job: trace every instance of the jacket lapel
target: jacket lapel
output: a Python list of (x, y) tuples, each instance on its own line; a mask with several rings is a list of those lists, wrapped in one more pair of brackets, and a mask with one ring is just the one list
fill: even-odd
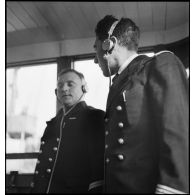
[(117, 95), (123, 90), (126, 85), (131, 79), (131, 77), (134, 73), (139, 71), (143, 66), (143, 65), (142, 61), (146, 61), (142, 59), (148, 58), (147, 56), (143, 55), (139, 55), (139, 56), (132, 60), (130, 63), (120, 75), (118, 76), (113, 84), (110, 89), (107, 101), (107, 109), (108, 109), (115, 97)]

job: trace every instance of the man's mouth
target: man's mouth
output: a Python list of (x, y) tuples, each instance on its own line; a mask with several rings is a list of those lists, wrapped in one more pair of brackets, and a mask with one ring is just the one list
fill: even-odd
[(67, 95), (62, 95), (63, 98), (70, 97), (72, 95), (68, 94), (69, 95), (65, 94)]

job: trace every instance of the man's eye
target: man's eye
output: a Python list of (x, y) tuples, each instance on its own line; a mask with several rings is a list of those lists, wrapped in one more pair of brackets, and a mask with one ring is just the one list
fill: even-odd
[(69, 88), (70, 87), (74, 86), (74, 83), (70, 82), (72, 83), (68, 83)]
[(63, 86), (63, 84), (62, 83), (58, 83), (58, 88), (62, 88)]

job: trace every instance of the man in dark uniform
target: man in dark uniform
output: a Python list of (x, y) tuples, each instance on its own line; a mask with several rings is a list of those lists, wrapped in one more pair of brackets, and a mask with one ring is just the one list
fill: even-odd
[(96, 54), (95, 63), (98, 63), (106, 77), (116, 74), (111, 85), (108, 97), (105, 121), (105, 185), (104, 187), (105, 193), (161, 193), (168, 194), (189, 193), (189, 164), (188, 160), (189, 148), (188, 138), (189, 130), (189, 108), (188, 85), (187, 76), (183, 65), (176, 55), (168, 51), (161, 52), (152, 57), (137, 54), (139, 37), (139, 29), (133, 21), (127, 18), (123, 18), (118, 20), (112, 16), (105, 16), (97, 25), (95, 30), (96, 36), (94, 47)]
[(47, 122), (47, 126), (41, 140), (40, 154), (38, 157), (37, 163), (35, 171), (34, 181), (32, 184), (32, 193), (87, 193), (102, 192), (103, 179), (104, 153), (104, 112), (89, 106), (83, 100), (83, 96), (87, 91), (87, 86), (83, 74), (71, 69), (63, 71), (59, 74), (57, 88), (55, 91), (57, 97), (63, 107), (51, 121)]

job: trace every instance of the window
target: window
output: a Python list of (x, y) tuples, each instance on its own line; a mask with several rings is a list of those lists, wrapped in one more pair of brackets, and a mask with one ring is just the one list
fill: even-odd
[[(92, 60), (83, 60), (75, 61), (74, 64), (74, 68), (78, 71), (83, 73), (86, 81), (89, 88), (89, 92), (86, 94), (85, 99), (88, 105), (90, 105), (96, 108), (97, 108), (101, 109), (105, 111), (106, 110), (106, 106), (107, 98), (109, 90), (109, 77), (107, 77), (103, 76), (103, 74), (100, 68), (97, 64), (94, 63), (94, 59), (90, 59)], [(145, 52), (140, 54), (144, 54), (150, 57), (154, 56), (154, 52)], [(110, 77), (113, 78), (113, 77), (114, 76)]]
[[(22, 67), (8, 68), (6, 71), (6, 153), (19, 153), (38, 152), (40, 145), (40, 139), (43, 133), (46, 126), (46, 122), (56, 115), (56, 99), (54, 91), (56, 87), (57, 75), (57, 63), (42, 65)], [(20, 172), (33, 172), (36, 160), (12, 160), (6, 159), (6, 173), (13, 170), (17, 170)]]
[(108, 95), (109, 87), (109, 78), (103, 76), (103, 74), (100, 68), (97, 64), (95, 64), (93, 59), (91, 60), (85, 60), (75, 61), (74, 64), (74, 68), (78, 71), (83, 73), (89, 89), (88, 93), (85, 96), (85, 100), (88, 105), (101, 109), (105, 111), (106, 107), (107, 95)]
[(153, 57), (154, 56), (154, 52), (146, 52), (142, 53), (140, 52), (139, 54), (147, 55), (149, 57)]
[(147, 55), (149, 57), (153, 57), (154, 56), (154, 52), (144, 52), (146, 53), (141, 53)]
[(189, 79), (190, 72), (189, 68), (190, 67), (186, 68), (187, 78)]

